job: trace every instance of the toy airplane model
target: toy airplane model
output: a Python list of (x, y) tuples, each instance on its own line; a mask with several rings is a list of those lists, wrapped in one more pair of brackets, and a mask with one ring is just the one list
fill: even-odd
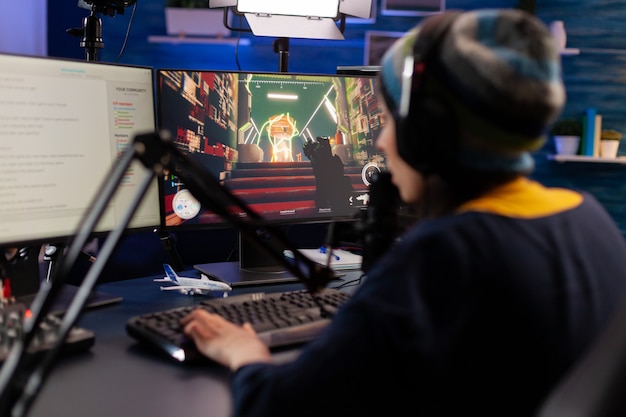
[(163, 264), (166, 276), (161, 279), (156, 279), (153, 281), (171, 283), (177, 285), (161, 286), (161, 290), (177, 290), (182, 293), (188, 295), (200, 295), (215, 291), (222, 291), (225, 293), (230, 291), (233, 289), (228, 284), (223, 282), (209, 279), (206, 275), (202, 274), (200, 278), (183, 277), (178, 275), (169, 264)]

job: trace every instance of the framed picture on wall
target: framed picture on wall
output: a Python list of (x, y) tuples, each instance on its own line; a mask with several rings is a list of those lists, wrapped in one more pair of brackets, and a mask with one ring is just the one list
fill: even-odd
[(370, 18), (362, 18), (350, 16), (346, 16), (346, 23), (355, 24), (372, 24), (376, 22), (377, 8), (377, 2), (376, 0), (372, 0), (371, 5)]
[(394, 16), (422, 16), (440, 13), (445, 11), (445, 0), (381, 0), (381, 15)]
[(364, 50), (364, 65), (379, 66), (383, 55), (391, 45), (393, 42), (406, 33), (407, 32), (395, 31), (366, 31), (365, 35)]

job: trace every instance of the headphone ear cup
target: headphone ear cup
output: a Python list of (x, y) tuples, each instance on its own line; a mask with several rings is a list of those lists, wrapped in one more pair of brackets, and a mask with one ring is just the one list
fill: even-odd
[(449, 165), (457, 151), (458, 139), (457, 125), (450, 108), (441, 98), (433, 96), (426, 97), (420, 93), (412, 95), (409, 114), (403, 120), (396, 120), (398, 128), (398, 150), (400, 155), (415, 168), (424, 173), (439, 171)]

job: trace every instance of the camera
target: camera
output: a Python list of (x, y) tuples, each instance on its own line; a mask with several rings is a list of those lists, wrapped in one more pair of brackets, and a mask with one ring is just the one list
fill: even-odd
[(112, 16), (117, 12), (119, 14), (123, 14), (126, 7), (128, 7), (136, 3), (136, 0), (78, 0), (78, 7), (88, 9), (97, 12)]

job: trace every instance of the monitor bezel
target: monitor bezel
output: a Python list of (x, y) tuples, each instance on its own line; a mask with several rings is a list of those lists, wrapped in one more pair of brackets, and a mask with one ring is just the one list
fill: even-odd
[[(94, 65), (101, 66), (147, 70), (151, 71), (151, 86), (153, 121), (153, 132), (157, 129), (156, 104), (155, 73), (154, 67), (143, 65), (112, 62), (89, 61), (73, 58), (25, 54), (6, 52), (0, 52), (1, 56), (15, 57), (21, 59), (32, 59), (38, 62), (43, 61), (51, 61), (60, 63)], [(89, 210), (88, 208), (74, 230), (69, 230), (65, 233), (57, 232), (53, 232), (44, 235), (19, 238), (13, 238), (4, 240), (0, 235), (0, 248), (20, 248), (45, 245), (50, 244), (59, 246), (68, 245), (80, 229), (82, 220), (84, 220)], [(158, 219), (154, 224), (133, 225), (132, 223), (124, 229), (122, 236), (139, 233), (154, 232), (160, 228), (161, 212), (159, 206)], [(94, 231), (89, 235), (94, 239), (98, 239), (106, 237), (109, 233), (117, 228), (117, 224), (112, 227)], [(157, 187), (155, 191), (158, 197), (158, 178), (154, 178), (152, 187)], [(104, 177), (98, 187), (102, 186), (106, 180)], [(112, 170), (115, 162), (108, 168)]]
[[(351, 72), (330, 74), (322, 73), (302, 73), (262, 71), (253, 71), (198, 68), (179, 68), (161, 67), (155, 69), (155, 104), (157, 129), (162, 129), (161, 123), (162, 118), (159, 104), (162, 98), (159, 80), (163, 73), (169, 71), (200, 72), (246, 74), (270, 76), (274, 75), (279, 76), (345, 78), (366, 78), (378, 83), (379, 71)], [(282, 228), (300, 224), (325, 225), (338, 222), (347, 223), (354, 223), (361, 222), (367, 207), (361, 207), (348, 215), (342, 215), (338, 214), (326, 217), (320, 216), (297, 216), (278, 219), (264, 219), (264, 223), (268, 226)], [(224, 219), (217, 222), (197, 223), (185, 223), (177, 225), (167, 225), (166, 220), (165, 194), (163, 183), (164, 179), (162, 175), (158, 177), (159, 200), (161, 217), (160, 230), (166, 233), (220, 229), (236, 229), (236, 226)]]

